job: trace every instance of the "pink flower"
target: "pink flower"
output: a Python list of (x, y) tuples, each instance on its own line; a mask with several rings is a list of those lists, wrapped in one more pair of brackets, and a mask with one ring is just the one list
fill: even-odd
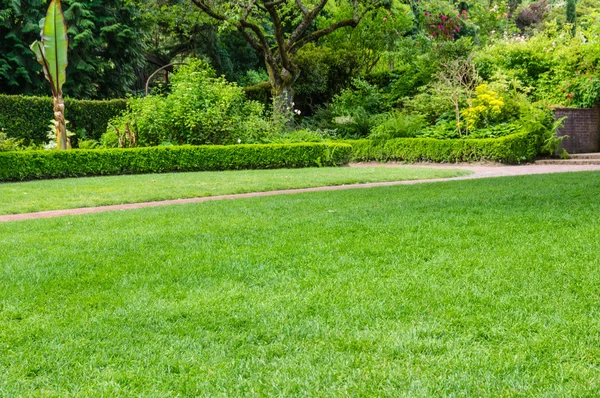
[(428, 16), (429, 14), (426, 10), (424, 13), (425, 16)]
[(462, 10), (462, 14), (467, 14), (467, 11), (466, 10)]
[(388, 20), (387, 19), (385, 16), (383, 19), (384, 22)]
[(459, 32), (460, 30), (459, 26), (458, 28), (457, 26), (455, 29), (456, 32)]

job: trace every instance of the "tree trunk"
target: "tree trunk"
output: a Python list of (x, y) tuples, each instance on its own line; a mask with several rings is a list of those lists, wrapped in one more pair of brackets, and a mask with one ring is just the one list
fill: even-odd
[(61, 92), (58, 95), (54, 97), (54, 115), (56, 131), (56, 137), (57, 149), (66, 150), (69, 146), (69, 140), (67, 136), (65, 119), (64, 112), (65, 107), (63, 98)]
[(273, 101), (274, 111), (273, 115), (276, 122), (279, 122), (284, 125), (289, 125), (293, 121), (294, 115), (293, 89), (290, 84), (285, 84), (285, 83), (279, 86), (273, 86)]

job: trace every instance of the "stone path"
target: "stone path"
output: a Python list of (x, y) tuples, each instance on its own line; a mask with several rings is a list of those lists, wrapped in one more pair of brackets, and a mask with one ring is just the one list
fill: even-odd
[(473, 174), (461, 177), (374, 183), (354, 184), (261, 192), (183, 199), (95, 207), (48, 211), (22, 214), (0, 215), (0, 222), (15, 221), (23, 220), (95, 213), (110, 211), (118, 211), (181, 204), (197, 203), (217, 200), (234, 199), (312, 192), (331, 191), (401, 185), (409, 185), (449, 181), (524, 175), (587, 171), (600, 171), (600, 165), (545, 165), (533, 164), (514, 166), (491, 164), (433, 164), (427, 163), (410, 165), (394, 163), (361, 163), (349, 165), (353, 167), (380, 167), (427, 168), (470, 170)]

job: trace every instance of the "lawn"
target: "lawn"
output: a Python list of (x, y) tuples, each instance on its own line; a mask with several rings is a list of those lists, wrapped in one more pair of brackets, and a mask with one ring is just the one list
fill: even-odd
[(599, 396), (600, 385), (600, 172), (501, 178), (255, 198), (0, 224), (0, 396), (468, 396)]
[(218, 195), (333, 185), (425, 179), (452, 177), (470, 174), (469, 171), (420, 168), (354, 167), (320, 168), (208, 172), (134, 175), (37, 181), (0, 184), (0, 214), (14, 214), (48, 210), (58, 210), (62, 209), (185, 198), (213, 196)]

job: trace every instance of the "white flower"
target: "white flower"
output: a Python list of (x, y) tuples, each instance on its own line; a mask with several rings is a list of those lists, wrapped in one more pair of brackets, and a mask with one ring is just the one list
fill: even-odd
[(241, 143), (241, 139), (239, 139), (237, 140), (238, 144)]

